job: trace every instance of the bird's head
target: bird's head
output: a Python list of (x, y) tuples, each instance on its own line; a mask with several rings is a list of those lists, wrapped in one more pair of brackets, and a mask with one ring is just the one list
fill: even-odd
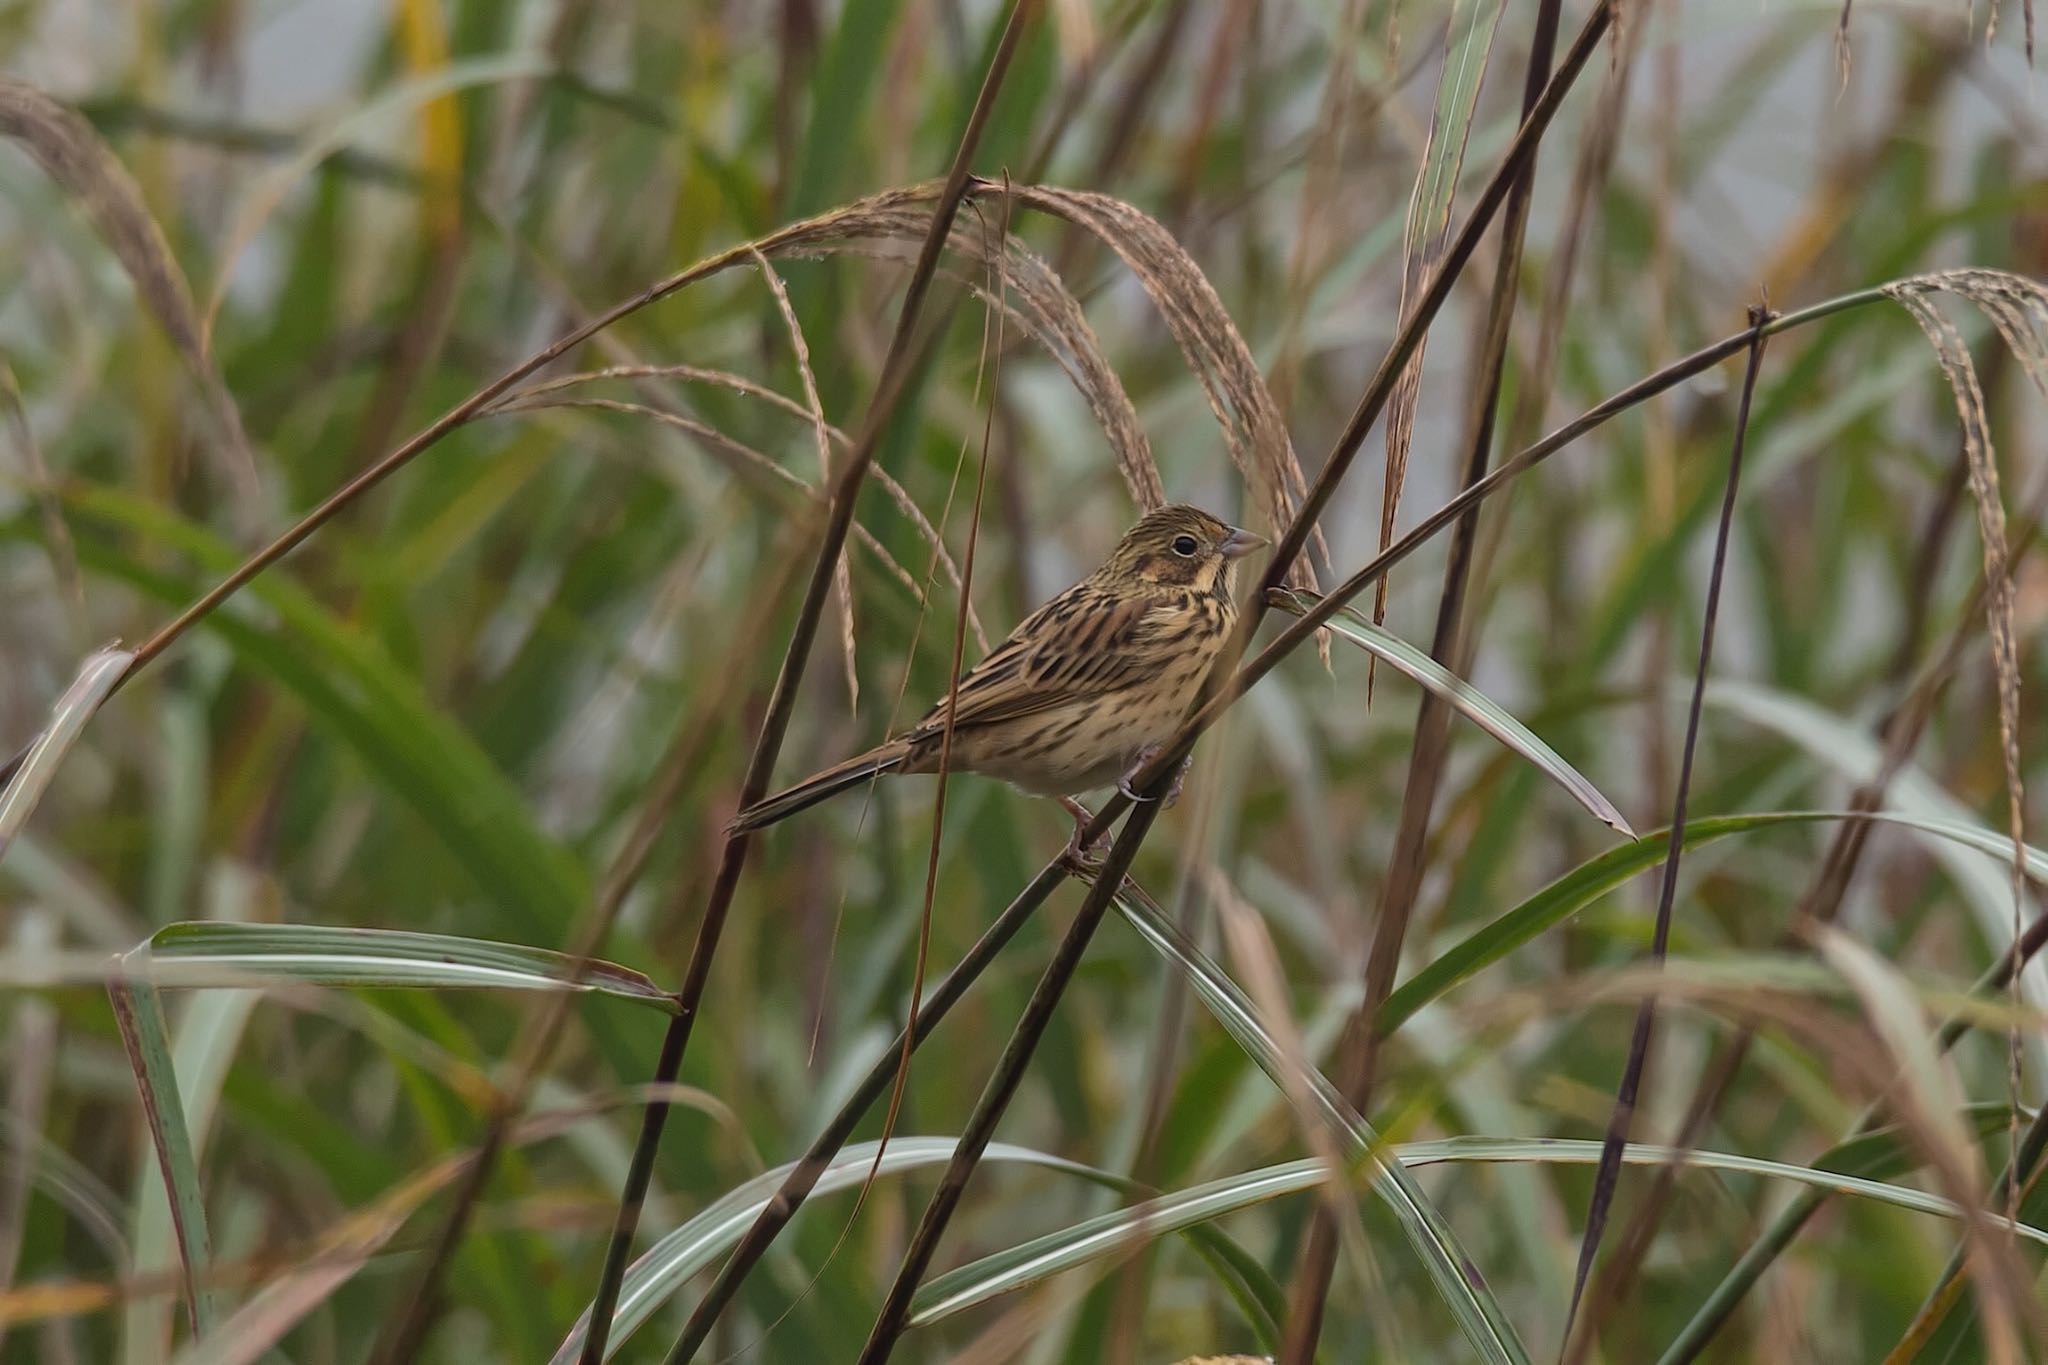
[(1147, 514), (1125, 535), (1099, 574), (1115, 582), (1191, 588), (1200, 592), (1234, 596), (1238, 560), (1269, 542), (1264, 537), (1228, 524), (1193, 506), (1171, 505)]

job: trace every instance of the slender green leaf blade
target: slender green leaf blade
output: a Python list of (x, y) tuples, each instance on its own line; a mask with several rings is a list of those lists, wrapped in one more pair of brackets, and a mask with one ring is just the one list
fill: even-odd
[[(674, 1292), (733, 1245), (773, 1197), (796, 1163), (787, 1163), (739, 1185), (654, 1244), (629, 1267), (623, 1279), (605, 1355), (609, 1360), (625, 1342)], [(875, 1173), (878, 1177), (944, 1165), (953, 1155), (955, 1140), (942, 1137), (900, 1137), (891, 1139)], [(862, 1183), (875, 1163), (875, 1142), (848, 1145), (833, 1160), (814, 1186), (813, 1197)], [(1076, 1162), (1010, 1144), (991, 1143), (983, 1161), (1033, 1164), (1117, 1185), (1116, 1178)], [(569, 1365), (581, 1352), (589, 1317), (587, 1308), (552, 1359), (552, 1365)]]
[(1144, 898), (1119, 891), (1114, 904), (1145, 941), (1186, 974), (1197, 995), (1224, 1028), (1285, 1094), (1293, 1095), (1299, 1081), (1318, 1111), (1317, 1116), (1350, 1145), (1349, 1157), (1371, 1171), (1371, 1190), (1389, 1205), (1470, 1343), (1489, 1361), (1527, 1362), (1527, 1353), (1497, 1300), (1489, 1291), (1444, 1218), (1400, 1164), (1385, 1160), (1380, 1138), (1321, 1072), (1309, 1067), (1306, 1075), (1290, 1076), (1288, 1055), (1262, 1023), (1250, 998), (1170, 920)]
[[(1223, 1178), (1089, 1219), (971, 1263), (927, 1282), (913, 1301), (912, 1324), (922, 1326), (1101, 1257), (1121, 1254), (1150, 1241), (1278, 1197), (1308, 1192), (1327, 1181), (1330, 1173), (1321, 1162), (1309, 1158)], [(1955, 1203), (1924, 1191), (1841, 1172), (1715, 1151), (1687, 1150), (1633, 1143), (1624, 1147), (1623, 1162), (1641, 1166), (1681, 1165), (1788, 1181), (1953, 1219), (1962, 1215)], [(1460, 1137), (1397, 1145), (1391, 1153), (1404, 1169), (1442, 1163), (1527, 1163), (1595, 1165), (1603, 1144), (1590, 1140)], [(2048, 1245), (2048, 1230), (1995, 1218), (1991, 1221), (2037, 1243)]]
[(259, 978), (275, 977), (328, 986), (459, 989), (572, 990), (600, 993), (670, 1010), (674, 999), (643, 974), (607, 961), (593, 960), (580, 964), (573, 956), (523, 945), (450, 935), (318, 925), (250, 925), (208, 921), (171, 924), (155, 933), (145, 947), (156, 982), (161, 985), (248, 984)]
[[(1427, 1003), (1604, 896), (1638, 874), (1662, 862), (1669, 832), (1661, 829), (1594, 857), (1475, 931), (1421, 969), (1388, 997), (1380, 1013), (1380, 1028), (1390, 1033)], [(1732, 835), (1771, 827), (1863, 818), (1914, 829), (1993, 857), (2010, 858), (2011, 841), (1980, 826), (1952, 820), (1922, 818), (1882, 812), (1860, 817), (1852, 812), (1782, 811), (1696, 819), (1688, 822), (1685, 841), (1689, 848)], [(2048, 855), (2029, 845), (2024, 852), (2032, 877), (2048, 881)]]
[[(1431, 692), (1548, 777), (1600, 821), (1632, 839), (1638, 836), (1616, 806), (1587, 778), (1509, 712), (1420, 649), (1372, 623), (1362, 615), (1346, 607), (1327, 626), (1335, 634), (1384, 661)], [(1319, 595), (1297, 590), (1276, 590), (1269, 595), (1273, 604), (1298, 616), (1306, 614)]]
[(46, 791), (56, 771), (90, 719), (132, 664), (133, 654), (113, 647), (95, 652), (85, 660), (73, 682), (53, 708), (50, 722), (32, 743), (18, 771), (0, 792), (0, 859), (5, 854)]
[(211, 1330), (216, 1314), (212, 1293), (202, 1286), (212, 1259), (210, 1236), (194, 1152), (158, 994), (146, 979), (123, 972), (109, 980), (108, 990), (120, 1034), (132, 1068), (166, 1192), (182, 1268), (184, 1299), (193, 1335), (202, 1336)]

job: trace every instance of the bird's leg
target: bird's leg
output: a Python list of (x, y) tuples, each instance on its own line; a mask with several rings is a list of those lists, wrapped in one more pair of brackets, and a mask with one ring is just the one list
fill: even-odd
[(1080, 871), (1091, 873), (1101, 865), (1103, 845), (1107, 836), (1099, 836), (1093, 844), (1084, 845), (1082, 841), (1087, 826), (1094, 817), (1088, 807), (1073, 797), (1060, 797), (1060, 803), (1075, 820), (1075, 828), (1060, 859)]
[[(1134, 803), (1155, 799), (1141, 795), (1132, 784), (1134, 779), (1158, 754), (1163, 746), (1151, 744), (1140, 749), (1127, 769), (1117, 782), (1117, 789)], [(1163, 797), (1164, 807), (1169, 808), (1175, 804), (1181, 794), (1189, 764), (1189, 758), (1185, 758), (1175, 767), (1170, 784)]]

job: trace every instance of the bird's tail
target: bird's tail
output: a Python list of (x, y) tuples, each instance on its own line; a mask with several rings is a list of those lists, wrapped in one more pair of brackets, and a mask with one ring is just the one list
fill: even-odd
[(779, 822), (873, 776), (893, 771), (904, 764), (909, 747), (900, 741), (892, 741), (820, 772), (739, 812), (728, 827), (735, 832), (756, 830)]

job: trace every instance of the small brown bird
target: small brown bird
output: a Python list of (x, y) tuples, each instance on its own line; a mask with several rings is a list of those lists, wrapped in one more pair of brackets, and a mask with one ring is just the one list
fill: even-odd
[[(950, 769), (998, 777), (1034, 794), (1067, 797), (1114, 783), (1129, 796), (1128, 780), (1174, 734), (1236, 619), (1236, 561), (1268, 542), (1190, 506), (1175, 505), (1148, 514), (1129, 531), (1101, 567), (1036, 610), (956, 685)], [(732, 824), (737, 831), (766, 827), (880, 773), (933, 773), (939, 766), (947, 706), (943, 700), (910, 730), (741, 811)]]

